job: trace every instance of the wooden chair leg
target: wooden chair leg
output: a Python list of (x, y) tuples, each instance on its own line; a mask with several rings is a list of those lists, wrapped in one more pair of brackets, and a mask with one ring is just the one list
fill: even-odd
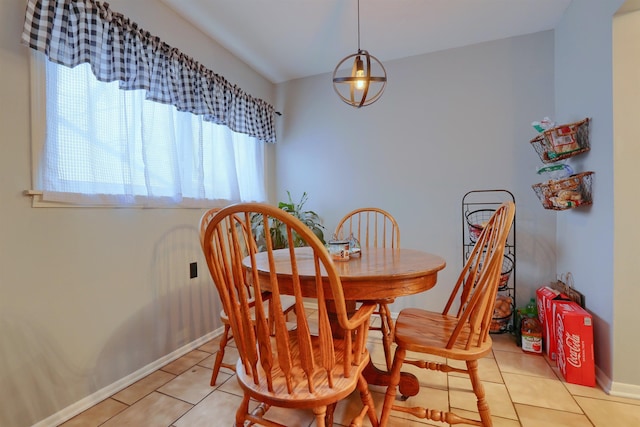
[(224, 326), (224, 331), (221, 338), (218, 353), (217, 351), (216, 358), (214, 364), (212, 375), (210, 382), (210, 386), (214, 386), (217, 380), (217, 377), (222, 364), (223, 358), (224, 358), (225, 348), (227, 344), (229, 339), (228, 340), (230, 329), (230, 325), (226, 324)]
[(385, 356), (387, 371), (391, 371), (393, 357), (392, 355), (391, 348), (393, 337), (393, 320), (391, 317), (388, 307), (386, 303), (379, 303), (379, 312), (381, 323), (380, 332), (381, 330), (382, 336), (383, 348)]
[(325, 418), (327, 410), (327, 406), (320, 406), (322, 407), (317, 407), (313, 408), (313, 413), (315, 414), (317, 427), (324, 427), (326, 426), (325, 422)]
[(484, 427), (491, 427), (493, 426), (488, 403), (486, 399), (484, 388), (480, 380), (478, 372), (478, 361), (476, 360), (466, 361), (467, 368), (474, 392), (477, 398), (477, 405), (479, 414)]
[(236, 412), (235, 427), (244, 427), (244, 422), (249, 411), (249, 407), (250, 397), (247, 393), (244, 393), (243, 399), (239, 407)]
[(333, 422), (335, 409), (337, 404), (337, 402), (334, 403), (329, 405), (328, 405), (326, 410), (325, 421), (326, 426), (330, 426), (329, 427), (333, 426)]
[(365, 415), (367, 415), (371, 423), (372, 427), (378, 427), (378, 421), (372, 396), (370, 393), (368, 384), (362, 374), (358, 379), (358, 383), (357, 387), (360, 393), (361, 400), (364, 406), (362, 411), (351, 423), (350, 427), (361, 427)]
[(397, 347), (395, 353), (392, 365), (391, 374), (386, 393), (379, 425), (380, 427), (384, 427), (388, 425), (391, 410), (395, 400), (398, 387), (400, 380), (401, 369), (406, 355), (406, 350), (401, 347)]

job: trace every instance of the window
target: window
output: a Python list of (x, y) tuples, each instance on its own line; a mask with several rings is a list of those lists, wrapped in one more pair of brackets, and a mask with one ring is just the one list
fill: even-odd
[(43, 191), (43, 200), (88, 205), (209, 207), (217, 203), (223, 205), (233, 201), (265, 201), (264, 168), (264, 143), (245, 134), (232, 131), (226, 126), (203, 120), (202, 116), (179, 111), (174, 106), (146, 100), (144, 90), (120, 90), (118, 81), (108, 83), (97, 81), (88, 62), (71, 68), (50, 62), (40, 54), (35, 54), (46, 75), (45, 113), (46, 117), (46, 137), (43, 145), (38, 151), (34, 180), (37, 190)]
[(34, 147), (34, 184), (44, 200), (86, 204), (138, 206), (186, 206), (209, 207), (234, 201), (261, 201), (265, 199), (263, 147), (260, 143), (275, 143), (274, 107), (267, 102), (252, 96), (214, 72), (142, 28), (125, 16), (110, 9), (108, 3), (93, 0), (71, 1), (46, 1), (28, 0), (21, 40), (24, 44), (46, 56), (47, 61), (40, 61), (43, 77), (32, 79), (47, 90), (34, 90), (34, 141), (44, 141), (43, 147)]

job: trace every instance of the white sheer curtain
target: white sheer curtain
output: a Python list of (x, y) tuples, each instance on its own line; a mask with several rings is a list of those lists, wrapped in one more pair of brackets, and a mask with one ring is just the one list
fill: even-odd
[(276, 143), (274, 119), (276, 113), (274, 107), (264, 100), (254, 97), (197, 61), (153, 35), (125, 16), (110, 9), (108, 3), (94, 0), (28, 0), (21, 40), (27, 46), (46, 55), (49, 61), (72, 68), (84, 63), (90, 63), (93, 74), (102, 82), (118, 81), (121, 89), (129, 90), (144, 89), (149, 100), (176, 106), (178, 110), (204, 116), (205, 120), (225, 125), (236, 132), (248, 134), (266, 143)]
[(97, 81), (88, 63), (69, 68), (45, 60), (47, 69), (47, 135), (39, 170), (39, 187), (45, 200), (86, 204), (209, 207), (217, 202), (221, 205), (236, 201), (266, 201), (264, 173), (264, 144), (253, 137), (232, 131), (226, 126), (215, 124), (189, 112), (179, 112), (174, 106), (146, 100), (144, 90), (120, 90), (118, 82), (105, 83)]

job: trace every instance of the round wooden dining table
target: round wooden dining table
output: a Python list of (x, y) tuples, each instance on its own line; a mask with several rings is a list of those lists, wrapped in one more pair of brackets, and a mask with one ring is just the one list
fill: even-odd
[[(389, 299), (421, 293), (435, 287), (438, 272), (446, 266), (445, 260), (437, 255), (415, 249), (395, 248), (363, 248), (360, 253), (350, 256), (349, 261), (334, 261), (342, 283), (344, 296), (348, 309), (355, 309), (356, 301)], [(313, 256), (310, 248), (296, 248), (297, 266), (302, 288), (303, 295), (307, 297), (315, 297), (315, 290)], [(275, 269), (282, 293), (293, 293), (293, 288), (289, 284), (292, 280), (292, 271), (289, 255), (289, 249), (281, 249), (273, 252)], [(263, 252), (256, 255), (256, 266), (262, 289), (268, 290), (270, 282), (270, 269), (267, 253)], [(369, 384), (387, 386), (389, 378), (388, 372), (381, 370), (371, 362), (363, 373)], [(412, 374), (404, 372), (401, 374), (400, 391), (403, 396), (413, 396), (418, 393), (419, 385), (417, 378)]]

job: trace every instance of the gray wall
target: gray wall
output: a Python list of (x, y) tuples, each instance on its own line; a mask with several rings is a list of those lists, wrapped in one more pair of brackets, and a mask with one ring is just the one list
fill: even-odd
[[(200, 254), (197, 226), (202, 210), (174, 209), (95, 209), (31, 208), (31, 200), (21, 192), (31, 188), (30, 133), (29, 50), (19, 43), (26, 2), (22, 0), (1, 0), (0, 5), (0, 98), (1, 102), (0, 185), (0, 345), (0, 426), (21, 427), (31, 425), (117, 382), (219, 328), (219, 305)], [(188, 25), (157, 0), (110, 0), (112, 9), (123, 12), (144, 28), (214, 69), (255, 96), (275, 102), (275, 87), (229, 53)], [(189, 264), (199, 260), (200, 277), (189, 280)]]
[[(613, 73), (616, 63), (612, 61), (614, 47), (624, 48), (629, 55), (637, 54), (638, 38), (634, 37), (618, 38), (614, 45), (612, 38), (613, 16), (624, 1), (585, 0), (571, 3), (556, 31), (555, 55), (556, 61), (555, 84), (556, 113), (563, 121), (586, 115), (593, 117), (591, 152), (577, 163), (582, 170), (595, 170), (594, 205), (590, 210), (558, 215), (556, 239), (559, 271), (573, 271), (576, 283), (586, 295), (587, 306), (594, 318), (594, 331), (597, 341), (595, 348), (599, 379), (612, 394), (638, 396), (640, 388), (640, 372), (636, 366), (640, 345), (626, 326), (635, 324), (636, 302), (640, 297), (638, 285), (637, 248), (636, 201), (624, 192), (637, 187), (632, 184), (638, 177), (634, 147), (637, 143), (638, 132), (614, 135), (614, 123), (618, 123), (617, 129), (631, 129), (638, 116), (638, 103), (616, 103), (614, 108), (613, 86), (617, 85), (619, 94), (637, 93), (638, 74), (624, 77)], [(625, 10), (638, 9), (638, 1), (625, 3)], [(614, 152), (618, 153), (614, 162)]]
[(397, 300), (391, 309), (397, 312), (405, 306), (442, 307), (462, 266), (462, 231), (461, 200), (466, 191), (480, 189), (506, 189), (514, 193), (517, 205), (517, 295), (520, 306), (533, 296), (537, 287), (555, 277), (555, 212), (543, 210), (530, 185), (540, 181), (535, 168), (541, 163), (529, 141), (536, 135), (530, 122), (553, 115), (553, 31), (539, 33), (387, 62), (388, 86), (378, 103), (359, 110), (342, 103), (333, 91), (329, 74), (289, 82), (279, 86), (278, 109), (282, 111), (280, 141), (276, 146), (276, 193), (282, 200), (289, 189), (296, 199), (305, 191), (310, 194), (309, 207), (320, 214), (329, 230), (335, 227), (339, 218), (353, 208), (370, 205), (387, 209), (397, 218), (401, 229), (401, 246), (426, 250), (443, 255), (448, 265), (440, 276), (438, 285), (427, 293)]
[(613, 13), (616, 9), (611, 2), (585, 1), (587, 2), (572, 2), (556, 31), (556, 111), (561, 120), (572, 120), (581, 115), (586, 115), (594, 119), (591, 131), (592, 149), (587, 155), (576, 159), (573, 163), (581, 170), (592, 170), (596, 172), (594, 182), (596, 203), (589, 209), (558, 215), (558, 233), (556, 237), (559, 270), (572, 271), (576, 282), (585, 293), (589, 308), (594, 316), (594, 332), (602, 344), (595, 348), (599, 368), (611, 376), (611, 332), (613, 286), (613, 212), (611, 208), (613, 200), (612, 139), (611, 47), (611, 29)]
[[(307, 190), (311, 195), (310, 207), (322, 214), (330, 231), (345, 212), (357, 206), (374, 205), (390, 210), (399, 220), (403, 232), (402, 245), (439, 252), (449, 262), (436, 288), (423, 295), (397, 301), (391, 308), (396, 311), (411, 304), (431, 308), (438, 307), (461, 264), (460, 255), (461, 226), (460, 199), (467, 190), (484, 188), (507, 188), (515, 194), (517, 205), (517, 292), (519, 306), (533, 295), (534, 289), (563, 273), (572, 272), (576, 287), (586, 295), (587, 307), (594, 319), (596, 369), (599, 383), (613, 395), (640, 397), (640, 374), (636, 362), (640, 347), (625, 325), (635, 324), (635, 307), (640, 295), (636, 255), (637, 230), (635, 187), (637, 179), (634, 145), (640, 135), (633, 126), (640, 105), (628, 101), (638, 83), (635, 75), (612, 78), (612, 24), (615, 11), (627, 12), (640, 9), (640, 1), (574, 0), (555, 31), (497, 41), (386, 63), (390, 82), (380, 102), (359, 111), (340, 103), (331, 89), (329, 74), (279, 85), (279, 108), (286, 113), (281, 122), (281, 142), (275, 149), (276, 180), (272, 186), (273, 197), (284, 198), (286, 189), (298, 195)], [(594, 206), (555, 213), (541, 208), (529, 185), (539, 181), (533, 170), (540, 164), (528, 141), (533, 137), (529, 122), (549, 115), (562, 124), (591, 117), (591, 152), (568, 161), (578, 171), (594, 170)], [(627, 101), (614, 104), (612, 86), (617, 82)], [(638, 47), (629, 47), (629, 37), (622, 37), (616, 44), (634, 56)], [(626, 138), (614, 138), (613, 125)], [(616, 118), (624, 111), (627, 122)]]

